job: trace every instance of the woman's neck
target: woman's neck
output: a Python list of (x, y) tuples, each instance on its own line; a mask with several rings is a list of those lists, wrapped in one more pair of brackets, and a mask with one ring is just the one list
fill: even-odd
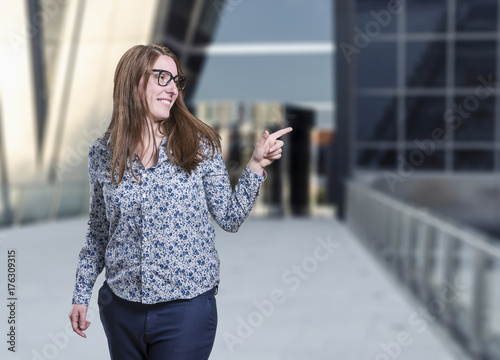
[(158, 148), (164, 136), (160, 130), (160, 123), (149, 120), (148, 119), (147, 126), (143, 131), (142, 138), (142, 143), (145, 150), (151, 147), (155, 147)]
[(151, 128), (147, 127), (145, 135), (144, 133), (140, 145), (139, 143), (136, 152), (141, 160), (145, 168), (155, 165), (158, 161), (158, 150), (164, 136), (159, 130), (159, 127), (155, 128), (154, 135), (151, 134)]

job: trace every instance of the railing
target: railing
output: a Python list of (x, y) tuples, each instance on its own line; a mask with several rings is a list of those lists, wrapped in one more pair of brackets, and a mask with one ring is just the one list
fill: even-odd
[(387, 267), (405, 284), (409, 287), (422, 303), (431, 320), (439, 321), (475, 358), (492, 360), (500, 358), (500, 242), (489, 236), (476, 230), (441, 217), (424, 209), (419, 209), (370, 188), (364, 184), (352, 181), (347, 184), (347, 222), (351, 229), (377, 257), (382, 258)]

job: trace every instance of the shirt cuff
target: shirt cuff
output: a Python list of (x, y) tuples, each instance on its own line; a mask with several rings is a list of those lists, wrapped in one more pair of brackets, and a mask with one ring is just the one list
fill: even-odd
[(74, 293), (73, 295), (72, 304), (79, 304), (88, 306), (89, 305), (92, 291), (91, 289), (89, 290), (87, 286), (77, 285), (75, 287)]
[(261, 184), (266, 180), (267, 174), (264, 169), (263, 174), (258, 174), (254, 172), (247, 166), (246, 166), (243, 171), (239, 182), (241, 187), (245, 188), (246, 192), (250, 197), (255, 199), (258, 195)]
[(266, 180), (267, 176), (267, 172), (263, 169), (262, 173), (260, 174), (258, 174), (253, 171), (247, 166), (246, 166), (242, 174), (243, 179), (244, 178), (248, 177), (250, 178), (249, 180), (253, 182), (254, 181), (258, 182), (260, 187), (260, 184)]

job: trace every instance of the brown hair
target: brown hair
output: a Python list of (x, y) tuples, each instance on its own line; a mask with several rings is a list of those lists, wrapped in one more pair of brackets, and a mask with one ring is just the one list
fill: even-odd
[[(111, 179), (114, 184), (115, 171), (118, 170), (118, 184), (122, 180), (127, 162), (129, 162), (132, 175), (137, 179), (131, 166), (137, 146), (142, 143), (143, 137), (149, 129), (155, 147), (153, 156), (157, 156), (158, 150), (154, 141), (153, 130), (149, 128), (147, 118), (151, 116), (147, 103), (141, 93), (139, 86), (141, 79), (144, 78), (142, 93), (144, 95), (152, 68), (159, 56), (166, 55), (174, 60), (179, 75), (184, 75), (179, 61), (173, 52), (163, 45), (150, 44), (148, 45), (137, 45), (128, 50), (121, 58), (115, 71), (113, 97), (113, 110), (108, 132), (113, 153), (113, 158), (111, 172)], [(160, 123), (160, 132), (167, 136), (166, 153), (170, 160), (190, 174), (207, 157), (201, 148), (202, 142), (209, 146), (212, 156), (216, 151), (220, 151), (220, 137), (216, 131), (190, 113), (184, 102), (184, 89), (179, 94), (171, 109), (169, 117)]]

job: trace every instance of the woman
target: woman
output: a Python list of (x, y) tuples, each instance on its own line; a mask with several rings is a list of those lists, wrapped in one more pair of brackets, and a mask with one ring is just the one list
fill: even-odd
[(292, 130), (288, 128), (270, 134), (266, 131), (258, 143), (234, 191), (230, 188), (227, 172), (220, 154), (220, 138), (213, 129), (196, 118), (187, 109), (182, 98), (185, 80), (179, 61), (169, 49), (160, 45), (138, 45), (128, 50), (118, 63), (114, 77), (113, 112), (108, 131), (91, 145), (89, 153), (90, 209), (86, 243), (80, 252), (70, 318), (74, 332), (83, 337), (90, 323), (86, 319), (87, 309), (96, 277), (106, 267), (106, 280), (100, 290), (98, 299), (101, 320), (106, 334), (112, 359), (208, 359), (213, 345), (217, 321), (215, 296), (219, 280), (219, 260), (214, 244), (215, 232), (209, 215), (225, 230), (235, 232), (248, 215), (258, 195), (259, 187), (266, 177), (264, 168), (281, 157), (283, 142), (276, 139)]

